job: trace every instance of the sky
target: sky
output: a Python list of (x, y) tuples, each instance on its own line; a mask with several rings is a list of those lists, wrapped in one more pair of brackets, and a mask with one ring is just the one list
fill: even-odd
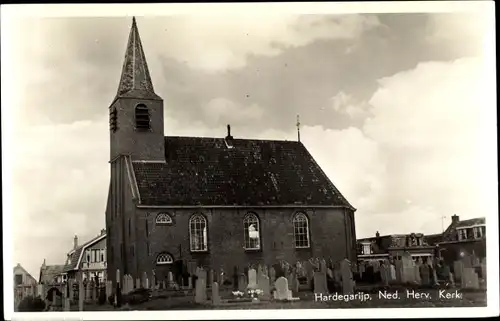
[[(257, 12), (241, 13), (236, 15), (137, 16), (137, 23), (156, 92), (165, 100), (165, 135), (224, 137), (228, 123), (235, 138), (283, 139), (297, 140), (296, 115), (300, 114), (301, 140), (335, 185), (356, 209), (356, 237), (416, 232), (438, 233), (450, 223), (453, 213), (464, 219), (497, 214), (496, 143), (491, 136), (496, 108), (492, 103), (485, 47), (489, 19), (479, 12), (296, 15), (292, 14), (269, 15)], [(2, 50), (9, 54), (8, 67), (9, 105), (2, 104), (2, 113), (9, 108), (12, 129), (8, 153), (12, 163), (10, 189), (11, 210), (12, 226), (13, 264), (20, 263), (36, 277), (44, 259), (50, 264), (63, 264), (77, 234), (81, 243), (97, 235), (105, 225), (105, 210), (109, 181), (109, 143), (108, 108), (117, 91), (131, 17), (26, 17), (2, 22)], [(6, 77), (2, 73), (2, 97)]]

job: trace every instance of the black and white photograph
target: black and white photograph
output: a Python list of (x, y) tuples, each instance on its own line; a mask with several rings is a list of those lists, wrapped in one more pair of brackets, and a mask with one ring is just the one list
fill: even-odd
[(489, 1), (427, 2), (124, 4), (1, 5), (3, 242), (5, 319), (234, 319), (374, 317), (498, 316), (498, 199), (496, 73), (494, 3)]

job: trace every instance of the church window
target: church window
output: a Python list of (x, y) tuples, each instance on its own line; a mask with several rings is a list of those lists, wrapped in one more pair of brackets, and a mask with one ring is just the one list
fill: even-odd
[(149, 130), (150, 128), (150, 116), (149, 109), (143, 104), (138, 104), (135, 109), (135, 113), (136, 129), (143, 130)]
[(310, 247), (309, 240), (309, 232), (308, 219), (306, 215), (302, 213), (297, 213), (293, 219), (295, 246), (297, 248), (308, 248)]
[(172, 264), (173, 263), (173, 259), (171, 255), (166, 253), (162, 253), (157, 256), (156, 263), (158, 265)]
[(110, 111), (110, 122), (109, 120), (110, 129), (113, 133), (114, 132), (118, 129), (117, 124), (117, 112), (116, 108), (112, 108)]
[(157, 215), (156, 220), (156, 224), (172, 224), (173, 222), (172, 218), (168, 214), (164, 213), (161, 213)]
[(189, 223), (190, 243), (190, 247), (191, 251), (196, 252), (208, 251), (207, 240), (207, 223), (205, 217), (199, 214), (194, 214), (190, 219)]
[(259, 221), (257, 216), (253, 213), (248, 213), (245, 217), (243, 221), (244, 225), (244, 239), (245, 249), (253, 250), (260, 249), (260, 236)]

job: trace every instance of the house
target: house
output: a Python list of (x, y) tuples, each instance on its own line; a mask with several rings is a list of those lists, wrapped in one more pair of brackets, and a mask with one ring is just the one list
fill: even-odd
[(13, 269), (14, 281), (14, 302), (16, 310), (20, 301), (24, 298), (28, 296), (34, 296), (36, 292), (36, 288), (37, 282), (35, 278), (29, 273), (18, 263)]
[(65, 281), (65, 276), (63, 273), (64, 265), (46, 265), (46, 262), (44, 258), (44, 261), (40, 269), (39, 282), (39, 284), (50, 285), (60, 284)]
[(357, 240), (358, 250), (358, 262), (369, 261), (383, 261), (391, 258), (399, 260), (404, 252), (408, 252), (414, 260), (421, 258), (423, 263), (433, 259), (435, 256), (436, 247), (427, 243), (423, 234), (421, 233), (399, 234), (381, 236), (377, 230), (375, 237), (365, 238)]
[(63, 270), (64, 279), (77, 279), (77, 275), (80, 271), (84, 280), (98, 277), (99, 281), (103, 282), (107, 279), (106, 270), (107, 265), (106, 258), (107, 257), (106, 250), (106, 236), (105, 229), (102, 229), (99, 235), (98, 235), (82, 245), (78, 245), (78, 238), (76, 235), (74, 239), (73, 249), (67, 254), (67, 258)]
[(217, 269), (223, 268), (227, 276), (238, 267), (240, 272), (250, 264), (275, 264), (282, 260), (292, 263), (316, 257), (356, 260), (356, 242), (354, 216), (355, 209), (343, 196), (321, 169), (301, 141), (258, 140), (233, 137), (228, 124), (227, 135), (213, 138), (164, 136), (164, 101), (154, 90), (135, 18), (132, 23), (117, 93), (109, 108), (110, 136), (110, 183), (106, 213), (108, 264), (108, 276), (115, 282), (117, 268), (121, 275), (130, 274), (135, 279), (146, 273), (150, 278), (154, 271), (157, 280), (164, 280), (170, 271), (179, 281), (179, 275), (192, 274), (197, 265)]
[(440, 257), (446, 262), (450, 264), (454, 261), (466, 255), (472, 255), (480, 259), (486, 257), (486, 231), (485, 218), (481, 217), (464, 220), (461, 221), (459, 217), (455, 214), (453, 216), (450, 224), (443, 233), (432, 235), (427, 242), (437, 245), (438, 247)]

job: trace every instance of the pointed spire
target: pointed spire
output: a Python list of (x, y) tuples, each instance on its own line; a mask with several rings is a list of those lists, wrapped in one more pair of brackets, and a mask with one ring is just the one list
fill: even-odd
[(141, 98), (147, 98), (144, 96), (152, 96), (155, 98), (159, 98), (154, 92), (153, 86), (148, 67), (142, 45), (139, 34), (135, 17), (133, 17), (132, 24), (126, 49), (122, 72), (118, 88), (117, 97), (124, 96), (129, 96), (140, 95)]

